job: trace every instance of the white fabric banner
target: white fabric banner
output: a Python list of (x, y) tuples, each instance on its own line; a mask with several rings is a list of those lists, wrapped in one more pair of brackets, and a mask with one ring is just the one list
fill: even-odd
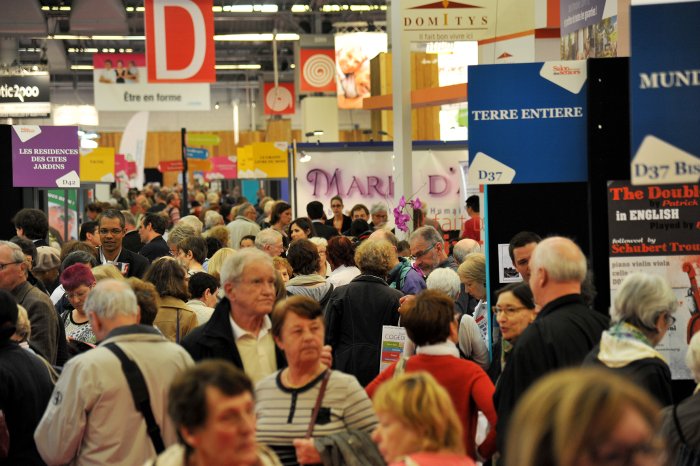
[[(389, 223), (393, 225), (393, 211), (402, 195), (408, 200), (418, 198), (427, 206), (426, 217), (437, 221), (444, 231), (460, 229), (467, 217), (460, 199), (460, 161), (466, 161), (468, 156), (467, 149), (447, 149), (443, 150), (419, 150), (413, 152), (413, 174), (412, 178), (413, 192), (409, 193), (395, 192), (400, 174), (396, 174), (391, 151), (359, 152), (315, 152), (307, 151), (297, 153), (296, 161), (297, 216), (304, 216), (306, 203), (317, 200), (323, 203), (328, 217), (332, 215), (330, 208), (330, 198), (338, 195), (344, 200), (344, 213), (348, 214), (353, 205), (361, 203), (369, 208), (376, 203), (384, 203), (389, 214)], [(305, 155), (311, 159), (305, 162), (299, 160)]]
[(127, 161), (136, 161), (136, 172), (133, 186), (140, 190), (143, 189), (144, 179), (144, 175), (145, 157), (149, 112), (137, 112), (129, 121), (126, 127), (120, 142), (119, 154), (125, 154)]

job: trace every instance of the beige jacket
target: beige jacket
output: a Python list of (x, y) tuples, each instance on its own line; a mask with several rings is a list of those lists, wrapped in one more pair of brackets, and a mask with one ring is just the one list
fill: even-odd
[[(179, 342), (192, 330), (198, 325), (197, 317), (193, 310), (187, 306), (185, 302), (180, 299), (170, 296), (165, 296), (160, 298), (160, 305), (155, 319), (153, 324), (162, 332), (165, 337), (174, 342)], [(177, 334), (177, 323), (179, 315), (179, 338)]]
[(146, 430), (146, 423), (142, 415), (136, 408), (119, 360), (109, 349), (103, 347), (104, 343), (115, 342), (139, 366), (148, 387), (152, 410), (166, 447), (178, 442), (175, 429), (167, 413), (167, 393), (173, 378), (194, 363), (184, 348), (168, 341), (153, 328), (138, 324), (115, 329), (98, 347), (71, 359), (66, 364), (55, 388), (48, 406), (34, 434), (38, 451), (48, 465), (68, 464), (80, 466), (107, 465), (141, 465), (156, 454)]

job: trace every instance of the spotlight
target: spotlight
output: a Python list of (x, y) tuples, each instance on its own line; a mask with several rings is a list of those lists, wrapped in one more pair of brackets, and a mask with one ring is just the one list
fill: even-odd
[(219, 102), (216, 102), (214, 106), (215, 110), (217, 110), (221, 107), (220, 106)]

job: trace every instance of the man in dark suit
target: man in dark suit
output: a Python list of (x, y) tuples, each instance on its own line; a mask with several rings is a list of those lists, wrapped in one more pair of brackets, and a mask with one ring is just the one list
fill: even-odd
[(324, 214), (322, 202), (316, 201), (310, 201), (306, 207), (307, 215), (312, 222), (317, 236), (325, 238), (327, 240), (334, 236), (338, 235), (337, 231), (332, 226), (326, 225), (323, 219)]
[(138, 253), (144, 245), (141, 240), (136, 223), (135, 217), (127, 210), (123, 210), (121, 211), (125, 218), (125, 230), (126, 232), (122, 242), (124, 248), (135, 253)]
[(119, 210), (113, 209), (109, 209), (102, 212), (98, 217), (99, 231), (102, 245), (99, 249), (99, 254), (98, 259), (101, 264), (112, 264), (116, 266), (124, 276), (129, 277), (135, 276), (141, 278), (150, 264), (146, 258), (123, 247), (122, 243), (125, 233), (125, 219), (123, 215)]
[(49, 245), (46, 240), (49, 228), (48, 218), (44, 212), (38, 209), (30, 208), (25, 208), (18, 211), (13, 220), (17, 236), (33, 241), (36, 247), (45, 246)]
[(139, 227), (139, 233), (141, 240), (144, 244), (139, 253), (151, 262), (155, 261), (157, 258), (170, 255), (170, 250), (166, 242), (162, 236), (166, 230), (167, 221), (161, 214), (148, 213), (143, 218)]

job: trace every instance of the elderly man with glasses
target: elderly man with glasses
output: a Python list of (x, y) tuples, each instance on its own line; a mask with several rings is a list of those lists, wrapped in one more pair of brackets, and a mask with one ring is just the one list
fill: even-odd
[(409, 240), (411, 255), (415, 258), (414, 267), (420, 269), (426, 278), (434, 269), (441, 268), (450, 268), (456, 272), (459, 264), (451, 257), (448, 257), (443, 239), (435, 228), (431, 226), (424, 226), (415, 230), (411, 235)]
[(56, 364), (58, 344), (61, 333), (58, 316), (48, 295), (29, 283), (27, 279), (27, 265), (24, 254), (17, 244), (5, 241), (0, 241), (0, 288), (11, 293), (20, 305), (26, 309), (31, 323), (31, 336), (29, 342), (32, 348), (43, 356), (52, 364)]

